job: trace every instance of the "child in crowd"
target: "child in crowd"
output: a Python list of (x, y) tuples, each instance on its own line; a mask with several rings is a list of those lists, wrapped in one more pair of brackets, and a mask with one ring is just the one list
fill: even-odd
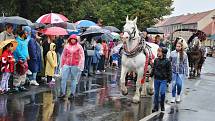
[(47, 54), (46, 57), (47, 57), (46, 62), (46, 67), (45, 74), (47, 77), (47, 81), (48, 85), (50, 85), (55, 84), (54, 80), (52, 78), (54, 75), (55, 69), (57, 66), (57, 56), (55, 50), (56, 47), (54, 43), (51, 43), (50, 45), (50, 49)]
[(164, 107), (165, 100), (165, 96), (167, 85), (168, 82), (169, 84), (172, 78), (172, 71), (171, 64), (170, 60), (166, 58), (166, 55), (168, 50), (164, 47), (160, 47), (158, 50), (158, 57), (155, 59), (151, 75), (151, 77), (154, 76), (154, 88), (155, 92), (154, 97), (154, 107), (152, 111), (153, 112), (155, 112), (159, 110), (159, 104), (160, 102), (161, 111), (165, 111), (165, 105)]
[(10, 77), (11, 73), (15, 72), (14, 71), (14, 66), (15, 60), (13, 54), (13, 45), (14, 44), (10, 43), (8, 44), (4, 47), (2, 56), (1, 57), (1, 66), (2, 78), (1, 82), (0, 93), (7, 93), (9, 88), (8, 87), (8, 81)]

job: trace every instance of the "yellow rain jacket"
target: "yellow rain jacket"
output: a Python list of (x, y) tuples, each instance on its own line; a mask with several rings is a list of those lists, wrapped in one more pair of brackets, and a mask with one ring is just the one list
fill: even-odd
[(47, 54), (46, 57), (46, 64), (45, 75), (48, 76), (54, 76), (55, 68), (56, 66), (57, 68), (57, 56), (55, 50), (56, 47), (54, 43), (51, 43), (50, 45), (50, 49)]

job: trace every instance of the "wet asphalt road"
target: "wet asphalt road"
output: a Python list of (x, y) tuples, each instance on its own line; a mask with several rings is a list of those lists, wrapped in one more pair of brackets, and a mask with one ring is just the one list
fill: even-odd
[[(57, 85), (53, 88), (49, 88), (45, 85), (37, 87), (33, 86), (29, 87), (31, 91), (15, 94), (6, 95), (0, 96), (0, 121), (137, 121), (151, 114), (152, 106), (152, 99), (150, 96), (142, 98), (140, 104), (135, 104), (131, 103), (131, 99), (134, 91), (130, 86), (128, 96), (122, 96), (119, 90), (118, 84), (115, 84), (115, 80), (119, 80), (119, 72), (115, 70), (109, 70), (106, 73), (88, 78), (84, 77), (81, 79), (75, 100), (71, 101), (67, 99), (65, 100), (60, 100), (56, 97), (60, 94), (59, 81), (57, 81)], [(215, 58), (207, 58), (206, 62), (203, 68), (202, 74), (200, 78), (192, 79), (185, 81), (184, 90), (181, 104), (169, 104), (170, 94), (169, 92), (167, 96), (166, 112), (161, 113), (150, 120), (151, 121), (214, 121), (215, 109), (215, 81), (214, 79), (215, 75), (215, 71), (214, 67), (215, 63)]]
[(201, 77), (194, 79), (190, 79), (185, 81), (183, 94), (182, 98), (182, 102), (178, 104), (171, 104), (169, 102), (167, 106), (168, 108), (165, 113), (162, 113), (156, 116), (149, 121), (214, 121), (215, 113), (215, 62), (215, 58), (210, 58), (208, 57), (203, 67), (202, 73)]
[(0, 96), (0, 121), (137, 121), (150, 114), (152, 105), (152, 97), (144, 97), (142, 100), (140, 105), (131, 103), (131, 97), (135, 91), (131, 88), (129, 89), (130, 95), (126, 96), (122, 96), (119, 90), (118, 83), (116, 80), (119, 80), (119, 75), (117, 70), (110, 70), (109, 68), (108, 72), (88, 78), (84, 77), (82, 78), (77, 91), (78, 92), (74, 100), (67, 100), (69, 99), (61, 100), (57, 98), (60, 92), (59, 80), (54, 88), (49, 88), (45, 85), (37, 87), (35, 86), (30, 86), (30, 91), (16, 94), (12, 94)]

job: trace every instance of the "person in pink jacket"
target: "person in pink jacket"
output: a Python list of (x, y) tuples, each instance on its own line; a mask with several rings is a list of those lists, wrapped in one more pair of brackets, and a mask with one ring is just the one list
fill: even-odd
[(85, 57), (84, 56), (84, 51), (82, 47), (78, 42), (77, 38), (78, 37), (74, 34), (68, 38), (68, 43), (64, 48), (61, 59), (62, 74), (61, 89), (61, 96), (60, 94), (59, 98), (65, 98), (66, 96), (66, 88), (67, 80), (70, 80), (71, 82), (71, 93), (69, 99), (73, 99), (75, 95), (76, 87), (77, 84), (80, 78), (81, 72), (84, 68)]

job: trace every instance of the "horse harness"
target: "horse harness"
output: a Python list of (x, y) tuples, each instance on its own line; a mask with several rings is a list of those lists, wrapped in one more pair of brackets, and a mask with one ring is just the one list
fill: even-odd
[[(126, 44), (127, 43), (123, 43), (124, 56), (125, 54), (128, 58), (132, 58), (136, 56), (140, 53), (143, 52), (146, 57), (146, 59), (144, 69), (143, 79), (141, 79), (141, 83), (142, 85), (145, 81), (146, 76), (149, 77), (148, 75), (149, 75), (148, 67), (150, 64), (151, 68), (153, 65), (153, 61), (155, 57), (152, 52), (151, 47), (151, 46), (146, 43), (144, 38), (142, 36), (139, 42), (135, 48), (133, 50), (129, 51), (128, 50)], [(133, 38), (128, 38), (131, 39), (135, 39)]]

